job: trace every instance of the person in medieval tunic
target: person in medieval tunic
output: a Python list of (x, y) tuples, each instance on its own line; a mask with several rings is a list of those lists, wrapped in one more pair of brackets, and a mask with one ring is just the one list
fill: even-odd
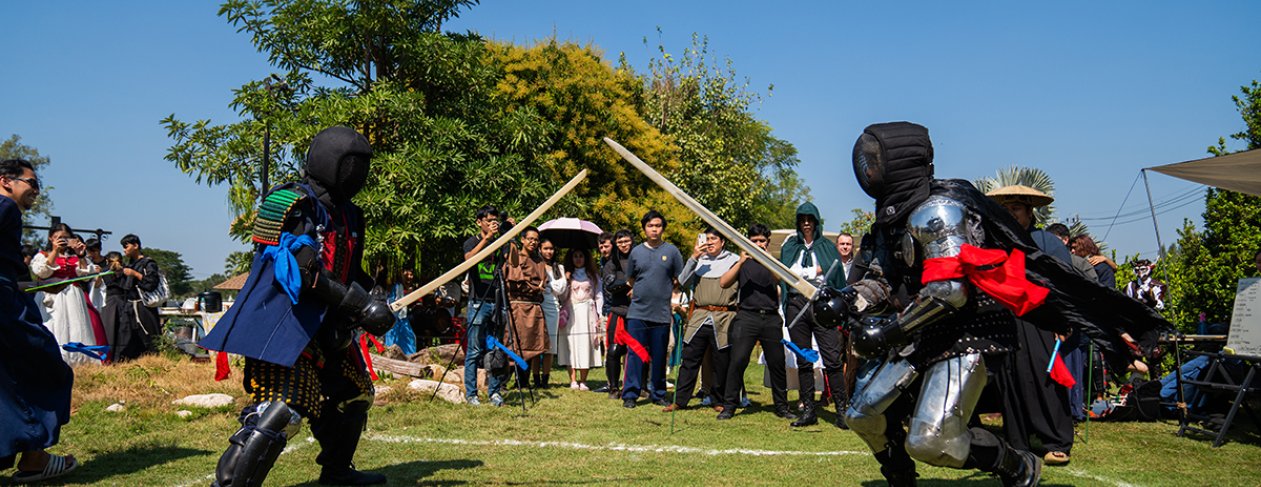
[[(531, 226), (526, 228), (521, 234), (520, 246), (514, 244), (509, 253), (509, 259), (505, 277), (511, 313), (511, 322), (506, 334), (513, 350), (526, 360), (530, 361), (548, 352), (549, 342), (542, 305), (544, 290), (546, 283), (546, 263), (538, 251), (540, 237), (537, 228)], [(526, 377), (521, 376), (521, 383), (526, 384)]]
[(259, 486), (291, 437), (298, 432), (305, 417), (321, 450), (314, 460), (321, 466), (320, 485), (366, 485), (386, 483), (384, 474), (356, 471), (352, 462), (375, 392), (359, 348), (351, 346), (362, 330), (375, 335), (384, 335), (395, 323), (395, 316), (381, 298), (368, 293), (374, 284), (363, 268), (364, 224), (362, 211), (351, 200), (368, 181), (371, 149), (366, 137), (347, 127), (332, 127), (317, 133), (308, 149), (304, 181), (274, 187), (263, 199), (254, 230), (255, 255), (250, 274), (237, 299), (200, 345), (209, 350), (220, 351), (217, 378), (227, 377), (227, 352), (245, 356), (243, 384), (251, 402), (240, 414), (241, 427), (229, 439), (229, 445), (218, 461), (213, 486)]
[(722, 288), (720, 278), (739, 260), (736, 255), (724, 249), (725, 239), (712, 228), (705, 231), (704, 242), (696, 245), (692, 255), (685, 264), (678, 279), (681, 286), (692, 291), (692, 304), (684, 323), (682, 361), (678, 376), (677, 393), (673, 403), (664, 408), (664, 412), (672, 412), (686, 407), (692, 396), (704, 356), (709, 352), (713, 358), (715, 382), (709, 392), (714, 409), (721, 413), (726, 383), (730, 349), (729, 330), (736, 313), (738, 290), (734, 288)]

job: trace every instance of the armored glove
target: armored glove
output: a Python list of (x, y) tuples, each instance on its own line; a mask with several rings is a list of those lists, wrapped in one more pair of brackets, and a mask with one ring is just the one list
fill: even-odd
[(857, 302), (860, 298), (856, 290), (851, 286), (838, 290), (825, 285), (820, 289), (818, 297), (814, 303), (814, 317), (818, 323), (834, 326), (845, 324), (851, 320), (859, 317)]
[(382, 335), (389, 331), (395, 323), (395, 317), (383, 298), (379, 295), (375, 298), (366, 291), (357, 283), (343, 284), (331, 278), (327, 273), (322, 271), (317, 277), (314, 289), (315, 294), (323, 301), (333, 306), (348, 317), (353, 326), (361, 327), (366, 331), (375, 335)]
[(886, 353), (891, 349), (905, 345), (909, 340), (897, 317), (871, 316), (852, 322), (850, 338), (854, 351), (864, 357), (871, 358), (877, 357)]

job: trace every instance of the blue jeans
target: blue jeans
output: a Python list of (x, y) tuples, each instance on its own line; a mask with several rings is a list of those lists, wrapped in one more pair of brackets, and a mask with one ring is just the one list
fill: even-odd
[[(1191, 360), (1184, 363), (1181, 369), (1183, 380), (1201, 380), (1205, 379), (1204, 375), (1211, 363), (1210, 356), (1200, 355)], [(1200, 413), (1208, 403), (1207, 399), (1197, 387), (1183, 383), (1183, 401), (1188, 404), (1188, 411), (1195, 413)], [(1177, 402), (1177, 385), (1176, 372), (1172, 372), (1160, 379), (1162, 385), (1161, 392), (1162, 402), (1169, 403)], [(1176, 412), (1176, 408), (1172, 406), (1165, 406), (1166, 411)]]
[[(660, 323), (628, 318), (626, 322), (628, 333), (643, 345), (649, 353), (650, 377), (649, 389), (651, 400), (655, 402), (665, 401), (666, 392), (666, 358), (670, 331), (670, 323)], [(635, 352), (628, 352), (627, 357), (626, 374), (622, 397), (624, 399), (638, 399), (643, 385), (643, 362)]]
[(1086, 406), (1085, 389), (1086, 375), (1085, 377), (1086, 360), (1089, 356), (1087, 343), (1080, 347), (1074, 348), (1062, 353), (1065, 364), (1076, 382), (1068, 392), (1068, 401), (1074, 421), (1084, 421), (1086, 417), (1085, 410)]
[[(467, 348), (464, 366), (464, 383), (466, 391), (466, 397), (473, 398), (477, 396), (477, 370), (482, 367), (482, 360), (486, 350), (486, 337), (489, 335), (500, 336), (499, 329), (495, 314), (496, 309), (495, 302), (470, 299), (467, 312), (466, 343)], [(487, 370), (487, 396), (498, 393), (502, 384), (501, 378)]]

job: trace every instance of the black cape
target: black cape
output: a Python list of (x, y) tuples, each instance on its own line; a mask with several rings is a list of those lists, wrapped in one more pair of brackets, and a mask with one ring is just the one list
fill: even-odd
[(1105, 356), (1116, 370), (1124, 370), (1133, 359), (1119, 334), (1127, 332), (1141, 343), (1154, 342), (1160, 332), (1173, 330), (1173, 326), (1154, 310), (1114, 289), (1105, 287), (1079, 273), (1067, 264), (1040, 250), (1025, 229), (1020, 226), (1006, 209), (982, 193), (965, 179), (932, 180), (931, 193), (948, 197), (961, 202), (980, 215), (988, 243), (1005, 250), (1018, 249), (1026, 254), (1026, 275), (1030, 281), (1051, 289), (1045, 304), (1021, 317), (1044, 329), (1058, 331), (1069, 329), (1085, 334)]

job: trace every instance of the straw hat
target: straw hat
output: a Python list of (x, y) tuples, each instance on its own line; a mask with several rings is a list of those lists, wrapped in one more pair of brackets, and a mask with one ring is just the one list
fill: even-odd
[(1052, 197), (1040, 191), (1030, 187), (1022, 185), (1009, 185), (990, 191), (986, 195), (1000, 204), (1004, 204), (1008, 202), (1016, 202), (1023, 203), (1033, 208), (1041, 207), (1051, 204), (1054, 200)]

